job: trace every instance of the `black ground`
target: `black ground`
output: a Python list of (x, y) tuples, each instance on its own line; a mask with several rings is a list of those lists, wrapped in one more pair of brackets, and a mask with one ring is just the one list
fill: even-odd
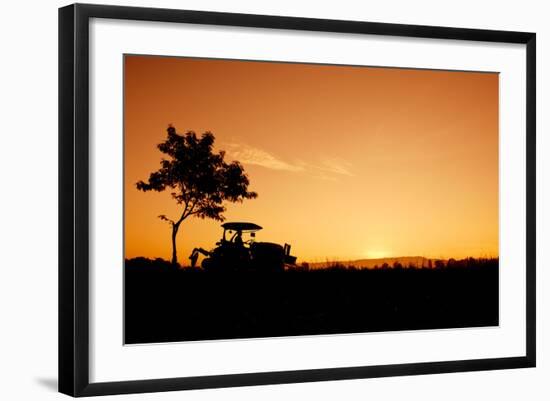
[(125, 340), (126, 344), (137, 343), (327, 334), (403, 330), (492, 326), (498, 325), (498, 260), (471, 260), (460, 265), (427, 269), (407, 268), (370, 270), (338, 269), (268, 273), (215, 274), (199, 270), (173, 269), (166, 263), (135, 259), (126, 261), (125, 284)]

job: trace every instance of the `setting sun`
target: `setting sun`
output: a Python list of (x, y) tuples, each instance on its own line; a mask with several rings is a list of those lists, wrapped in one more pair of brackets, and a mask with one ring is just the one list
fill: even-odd
[(393, 255), (389, 252), (381, 250), (369, 250), (364, 253), (364, 257), (370, 259), (379, 259), (386, 258), (391, 256)]

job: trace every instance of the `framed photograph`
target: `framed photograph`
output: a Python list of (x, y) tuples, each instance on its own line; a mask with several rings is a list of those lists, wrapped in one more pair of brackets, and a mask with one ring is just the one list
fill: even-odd
[(59, 9), (59, 391), (74, 396), (83, 396), (533, 367), (535, 362), (535, 33), (530, 33), (257, 15), (77, 4)]

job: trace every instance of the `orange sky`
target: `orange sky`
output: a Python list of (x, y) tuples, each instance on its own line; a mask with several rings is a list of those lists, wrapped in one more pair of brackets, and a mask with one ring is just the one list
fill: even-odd
[[(168, 193), (139, 192), (134, 184), (158, 169), (162, 155), (155, 146), (165, 139), (167, 124), (173, 124), (180, 133), (212, 131), (216, 138), (215, 149), (227, 151), (227, 160), (239, 160), (243, 164), (251, 182), (249, 189), (258, 192), (258, 198), (239, 204), (228, 204), (227, 221), (252, 221), (264, 227), (258, 234), (257, 240), (292, 244), (292, 252), (301, 261), (347, 260), (396, 256), (422, 256), (436, 258), (498, 256), (498, 74), (299, 64), (139, 56), (125, 56), (125, 242), (127, 258), (138, 256), (171, 258), (170, 226), (156, 217), (161, 213), (175, 219), (181, 213)], [(218, 221), (191, 218), (183, 223), (178, 233), (178, 258), (185, 264), (193, 246), (211, 249), (222, 233)]]

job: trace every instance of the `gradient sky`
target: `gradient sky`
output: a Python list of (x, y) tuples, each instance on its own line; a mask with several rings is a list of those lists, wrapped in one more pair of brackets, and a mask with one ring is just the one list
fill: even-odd
[[(156, 217), (162, 213), (174, 219), (181, 213), (168, 193), (137, 191), (135, 184), (157, 169), (162, 155), (155, 146), (166, 138), (166, 127), (172, 123), (180, 134), (192, 129), (199, 134), (207, 130), (215, 133), (215, 150), (226, 150), (228, 160), (240, 160), (251, 181), (249, 189), (258, 192), (258, 198), (239, 204), (227, 204), (226, 221), (252, 221), (264, 227), (256, 240), (292, 244), (292, 252), (301, 261), (347, 260), (399, 256), (422, 256), (434, 258), (498, 256), (498, 74), (360, 67), (141, 56), (125, 56), (125, 250), (127, 258), (139, 256), (171, 258), (170, 226)], [(220, 222), (190, 218), (183, 223), (178, 234), (178, 258), (183, 263), (196, 245), (210, 250), (221, 235)]]

